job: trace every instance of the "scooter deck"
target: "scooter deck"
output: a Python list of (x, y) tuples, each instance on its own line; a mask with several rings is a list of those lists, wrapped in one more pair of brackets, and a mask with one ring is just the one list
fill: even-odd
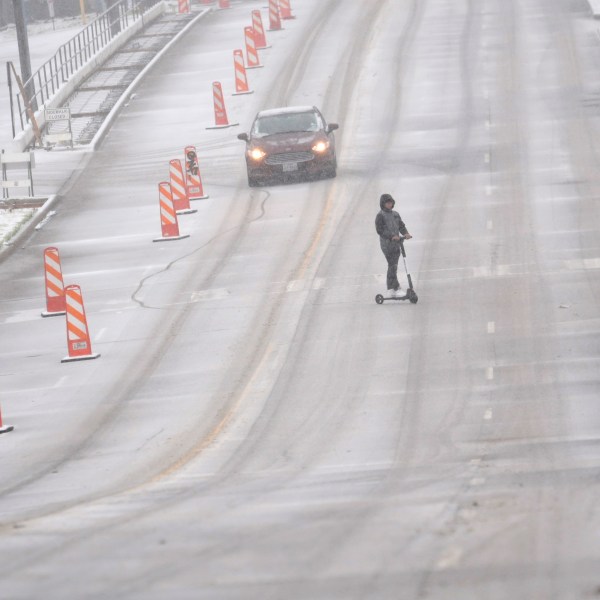
[(414, 290), (409, 288), (404, 296), (392, 297), (386, 297), (381, 294), (376, 295), (375, 300), (377, 304), (382, 304), (386, 301), (403, 301), (408, 300), (415, 305), (418, 301), (418, 297)]

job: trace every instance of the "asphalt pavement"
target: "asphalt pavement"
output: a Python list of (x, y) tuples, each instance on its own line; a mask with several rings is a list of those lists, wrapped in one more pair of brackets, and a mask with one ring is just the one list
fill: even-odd
[[(0, 578), (3, 594), (12, 600), (38, 598), (374, 599), (421, 598), (578, 600), (600, 596), (599, 478), (600, 460), (599, 362), (600, 230), (597, 134), (600, 43), (587, 3), (562, 0), (408, 1), (297, 0), (283, 30), (268, 33), (271, 48), (260, 52), (263, 67), (248, 72), (253, 95), (233, 96), (232, 50), (240, 46), (251, 9), (266, 9), (255, 0), (210, 13), (149, 72), (98, 148), (62, 178), (58, 168), (45, 184), (59, 188), (56, 215), (0, 264), (0, 402), (3, 420), (16, 429), (0, 436)], [(259, 109), (314, 103), (340, 128), (337, 132), (338, 178), (248, 188), (240, 133)], [(64, 317), (44, 318), (42, 252), (47, 246), (59, 247), (65, 283), (81, 285), (95, 360), (61, 363), (68, 349)], [(420, 301), (377, 305), (374, 296), (385, 290), (385, 263), (373, 225), (381, 193), (391, 193), (411, 233), (406, 255)], [(168, 162), (195, 144), (208, 199), (194, 202), (197, 212), (178, 219), (185, 239), (154, 244), (160, 230), (157, 184), (168, 176)], [(212, 81), (222, 81), (231, 128), (213, 130)]]

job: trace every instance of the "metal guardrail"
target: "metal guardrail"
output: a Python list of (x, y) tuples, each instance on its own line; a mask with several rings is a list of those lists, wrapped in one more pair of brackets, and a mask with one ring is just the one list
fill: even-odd
[[(23, 86), (31, 96), (28, 100), (31, 108), (35, 111), (59, 90), (62, 84), (66, 83), (72, 75), (87, 63), (113, 40), (121, 32), (140, 19), (154, 6), (163, 0), (116, 0), (109, 9), (102, 13), (70, 40), (59, 47), (54, 56), (41, 66)], [(15, 94), (21, 131), (29, 121), (28, 106), (20, 91)]]

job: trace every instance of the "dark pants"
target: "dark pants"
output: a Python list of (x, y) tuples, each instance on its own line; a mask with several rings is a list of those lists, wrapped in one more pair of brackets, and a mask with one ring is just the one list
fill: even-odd
[(387, 290), (396, 290), (400, 288), (400, 285), (397, 276), (397, 271), (400, 254), (400, 244), (396, 242), (387, 242), (384, 247), (382, 243), (382, 250), (386, 258), (388, 264), (387, 277)]

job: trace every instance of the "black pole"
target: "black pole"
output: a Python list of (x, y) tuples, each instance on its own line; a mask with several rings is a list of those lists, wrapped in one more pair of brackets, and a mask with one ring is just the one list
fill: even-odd
[(19, 53), (21, 76), (28, 98), (31, 107), (34, 112), (38, 109), (34, 96), (34, 89), (33, 82), (30, 81), (32, 74), (27, 29), (23, 9), (23, 0), (13, 0), (13, 6)]

